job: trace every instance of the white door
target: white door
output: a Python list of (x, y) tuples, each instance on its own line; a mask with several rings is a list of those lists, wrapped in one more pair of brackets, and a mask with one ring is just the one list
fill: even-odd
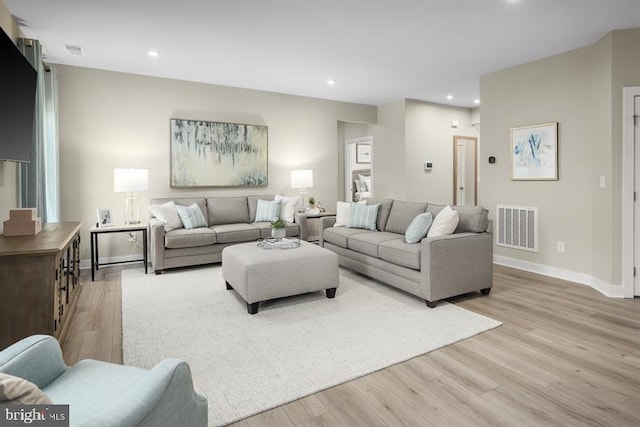
[[(640, 189), (640, 104), (640, 96), (634, 96), (634, 151), (635, 155), (634, 180), (634, 189), (636, 196), (637, 194), (634, 206), (634, 265), (636, 269), (640, 269)], [(635, 295), (640, 296), (640, 271), (637, 270), (634, 278), (634, 285)]]

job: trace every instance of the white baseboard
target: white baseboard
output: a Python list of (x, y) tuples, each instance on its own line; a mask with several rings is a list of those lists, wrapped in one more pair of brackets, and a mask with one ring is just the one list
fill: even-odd
[(590, 275), (556, 267), (524, 261), (512, 258), (496, 255), (494, 255), (494, 263), (500, 265), (560, 279), (589, 286), (608, 297), (617, 298), (624, 298), (624, 289), (622, 285), (616, 285), (610, 284)]
[[(142, 262), (141, 257), (143, 256), (140, 254), (131, 254), (133, 255), (118, 256), (114, 257), (100, 258), (100, 263), (117, 263), (132, 262), (137, 261)], [(80, 259), (80, 269), (82, 270), (91, 268), (91, 259)], [(111, 267), (111, 265), (107, 265), (103, 266), (101, 264), (100, 268), (104, 268)]]

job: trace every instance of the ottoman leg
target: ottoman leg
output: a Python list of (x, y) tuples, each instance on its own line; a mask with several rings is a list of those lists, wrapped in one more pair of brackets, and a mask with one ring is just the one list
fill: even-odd
[(233, 289), (231, 285), (230, 286), (229, 282), (225, 282), (226, 284), (226, 288), (227, 290), (231, 290)]
[(326, 297), (331, 299), (335, 297), (336, 291), (337, 288), (328, 288), (330, 289), (326, 289)]
[(247, 303), (247, 305), (248, 313), (252, 315), (257, 313), (258, 312), (259, 302), (254, 302), (256, 303)]

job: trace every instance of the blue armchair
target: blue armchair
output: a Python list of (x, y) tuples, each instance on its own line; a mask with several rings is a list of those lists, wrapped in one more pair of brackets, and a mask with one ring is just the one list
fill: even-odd
[(194, 391), (189, 367), (185, 362), (175, 359), (165, 359), (149, 370), (128, 366), (118, 365), (89, 359), (81, 361), (70, 367), (64, 364), (59, 343), (55, 338), (45, 335), (34, 335), (18, 342), (0, 352), (0, 372), (26, 379), (42, 389), (54, 404), (69, 404), (70, 426), (207, 426), (207, 399)]

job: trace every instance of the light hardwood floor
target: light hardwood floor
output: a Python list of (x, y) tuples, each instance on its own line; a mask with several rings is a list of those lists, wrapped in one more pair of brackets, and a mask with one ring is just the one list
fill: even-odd
[[(500, 426), (640, 426), (640, 299), (610, 299), (585, 286), (496, 266), (492, 291), (489, 296), (469, 295), (449, 300), (459, 306), (504, 322), (503, 326), (444, 348), (235, 423), (234, 427), (265, 426)], [(82, 271), (82, 289), (73, 323), (62, 345), (65, 359), (70, 365), (83, 357), (122, 363), (122, 336), (120, 276), (121, 267), (99, 270), (96, 281), (92, 283), (86, 271)]]

